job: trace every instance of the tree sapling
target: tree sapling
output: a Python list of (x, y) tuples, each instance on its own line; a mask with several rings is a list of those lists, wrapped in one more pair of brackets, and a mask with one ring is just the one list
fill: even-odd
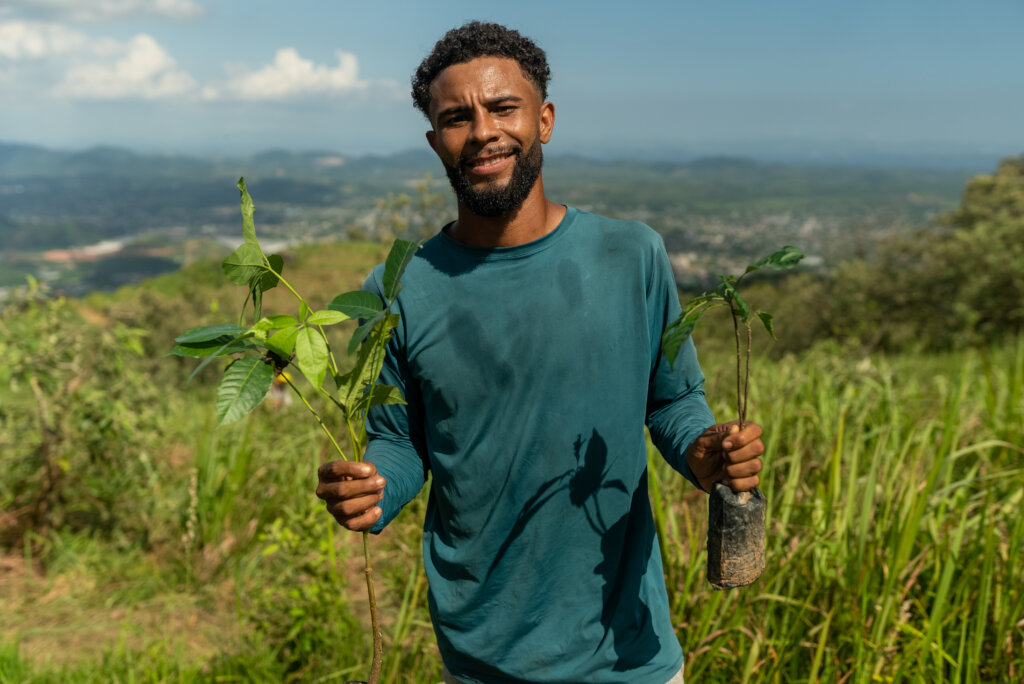
[[(383, 276), (384, 300), (369, 291), (353, 291), (339, 295), (323, 310), (314, 311), (282, 275), (284, 261), (280, 255), (264, 255), (254, 230), (254, 206), (243, 179), (239, 180), (244, 243), (221, 263), (226, 279), (247, 288), (248, 293), (237, 322), (191, 328), (176, 338), (172, 354), (204, 358), (190, 378), (217, 357), (233, 356), (218, 386), (216, 406), (220, 426), (243, 418), (260, 404), (269, 391), (275, 378), (282, 378), (314, 418), (341, 459), (349, 460), (331, 429), (288, 374), (282, 370), (293, 362), (317, 394), (324, 396), (339, 411), (347, 430), (354, 460), (361, 461), (367, 444), (366, 417), (371, 405), (406, 403), (397, 387), (376, 384), (382, 368), (386, 348), (400, 317), (390, 311), (401, 288), (400, 279), (420, 244), (396, 239), (387, 257)], [(363, 534), (365, 573), (373, 636), (373, 651), (369, 683), (378, 684), (382, 661), (382, 639), (373, 583), (367, 532)], [(324, 328), (351, 319), (363, 320), (353, 333), (345, 350), (353, 359), (353, 368), (342, 374)], [(298, 302), (298, 315), (262, 315), (262, 293), (280, 284), (290, 291)], [(246, 325), (246, 312), (251, 302), (251, 323)], [(333, 525), (328, 546), (333, 557)], [(331, 378), (334, 390), (324, 387), (327, 377)]]
[[(737, 493), (720, 482), (714, 484), (710, 494), (708, 532), (708, 581), (717, 589), (731, 588), (749, 585), (761, 575), (765, 566), (765, 517), (766, 499), (759, 489)], [(734, 327), (736, 353), (737, 409), (739, 429), (745, 425), (749, 395), (750, 361), (752, 346), (752, 312), (737, 290), (746, 275), (763, 268), (782, 269), (793, 268), (805, 255), (795, 247), (786, 246), (748, 266), (741, 276), (718, 276), (721, 283), (715, 290), (690, 300), (677, 319), (667, 326), (662, 336), (662, 351), (669, 363), (674, 363), (682, 346), (702, 316), (712, 309), (725, 305), (729, 307)], [(775, 338), (771, 313), (755, 311), (756, 316), (771, 337)], [(742, 349), (741, 328), (746, 330), (746, 354)]]

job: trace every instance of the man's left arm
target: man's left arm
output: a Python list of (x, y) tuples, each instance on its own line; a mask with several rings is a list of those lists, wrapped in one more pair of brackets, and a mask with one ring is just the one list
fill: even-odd
[(681, 310), (675, 280), (663, 243), (658, 239), (648, 284), (647, 305), (651, 345), (651, 369), (647, 405), (647, 423), (653, 442), (670, 465), (698, 488), (708, 491), (714, 482), (725, 481), (738, 491), (751, 489), (757, 484), (763, 450), (760, 427), (749, 423), (739, 435), (733, 423), (715, 424), (714, 416), (707, 404), (703, 388), (704, 379), (691, 335), (682, 346), (674, 363), (670, 365), (661, 352), (661, 336), (666, 326), (677, 318)]

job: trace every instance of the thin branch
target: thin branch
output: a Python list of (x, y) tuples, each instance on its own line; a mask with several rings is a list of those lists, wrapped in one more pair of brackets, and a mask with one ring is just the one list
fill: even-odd
[(369, 553), (368, 532), (363, 531), (363, 540), (365, 575), (371, 618), (371, 626), (373, 641), (373, 653), (369, 680), (370, 684), (378, 684), (382, 665), (383, 642), (378, 613), (372, 576), (373, 572)]
[(742, 369), (741, 341), (739, 327), (739, 319), (730, 301), (730, 307), (734, 326), (736, 349), (736, 359), (737, 405), (737, 412), (739, 419), (740, 429), (743, 429), (743, 414)]
[(750, 367), (752, 344), (752, 327), (749, 321), (746, 322), (747, 342), (746, 357), (745, 376), (743, 386), (743, 401), (742, 410), (740, 413), (740, 424), (741, 430), (744, 426), (747, 415), (749, 395), (750, 373)]
[(320, 416), (310, 404), (302, 393), (286, 374), (282, 374), (290, 388), (294, 391), (309, 411), (315, 418), (337, 452), (340, 456), (342, 460), (349, 460), (337, 442), (332, 433)]

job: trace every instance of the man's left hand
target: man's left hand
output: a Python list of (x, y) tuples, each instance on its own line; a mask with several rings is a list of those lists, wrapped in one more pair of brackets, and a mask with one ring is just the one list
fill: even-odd
[(686, 451), (687, 463), (702, 489), (709, 492), (714, 483), (721, 482), (729, 486), (736, 492), (748, 491), (759, 485), (758, 473), (764, 468), (760, 457), (765, 451), (761, 438), (762, 430), (758, 424), (747, 422), (741, 431), (738, 421), (717, 424), (704, 431)]

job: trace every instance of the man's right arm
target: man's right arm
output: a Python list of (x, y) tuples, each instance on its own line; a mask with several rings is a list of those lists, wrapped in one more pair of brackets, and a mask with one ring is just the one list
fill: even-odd
[[(380, 532), (422, 488), (426, 480), (427, 460), (423, 428), (423, 411), (417, 383), (410, 373), (405, 352), (405, 326), (399, 309), (400, 321), (388, 346), (379, 383), (398, 387), (407, 404), (380, 405), (370, 408), (367, 424), (368, 446), (362, 463), (347, 461), (333, 461), (320, 466), (317, 496), (325, 501), (328, 510), (342, 526), (352, 530)], [(364, 284), (363, 289), (380, 294), (377, 268)]]

